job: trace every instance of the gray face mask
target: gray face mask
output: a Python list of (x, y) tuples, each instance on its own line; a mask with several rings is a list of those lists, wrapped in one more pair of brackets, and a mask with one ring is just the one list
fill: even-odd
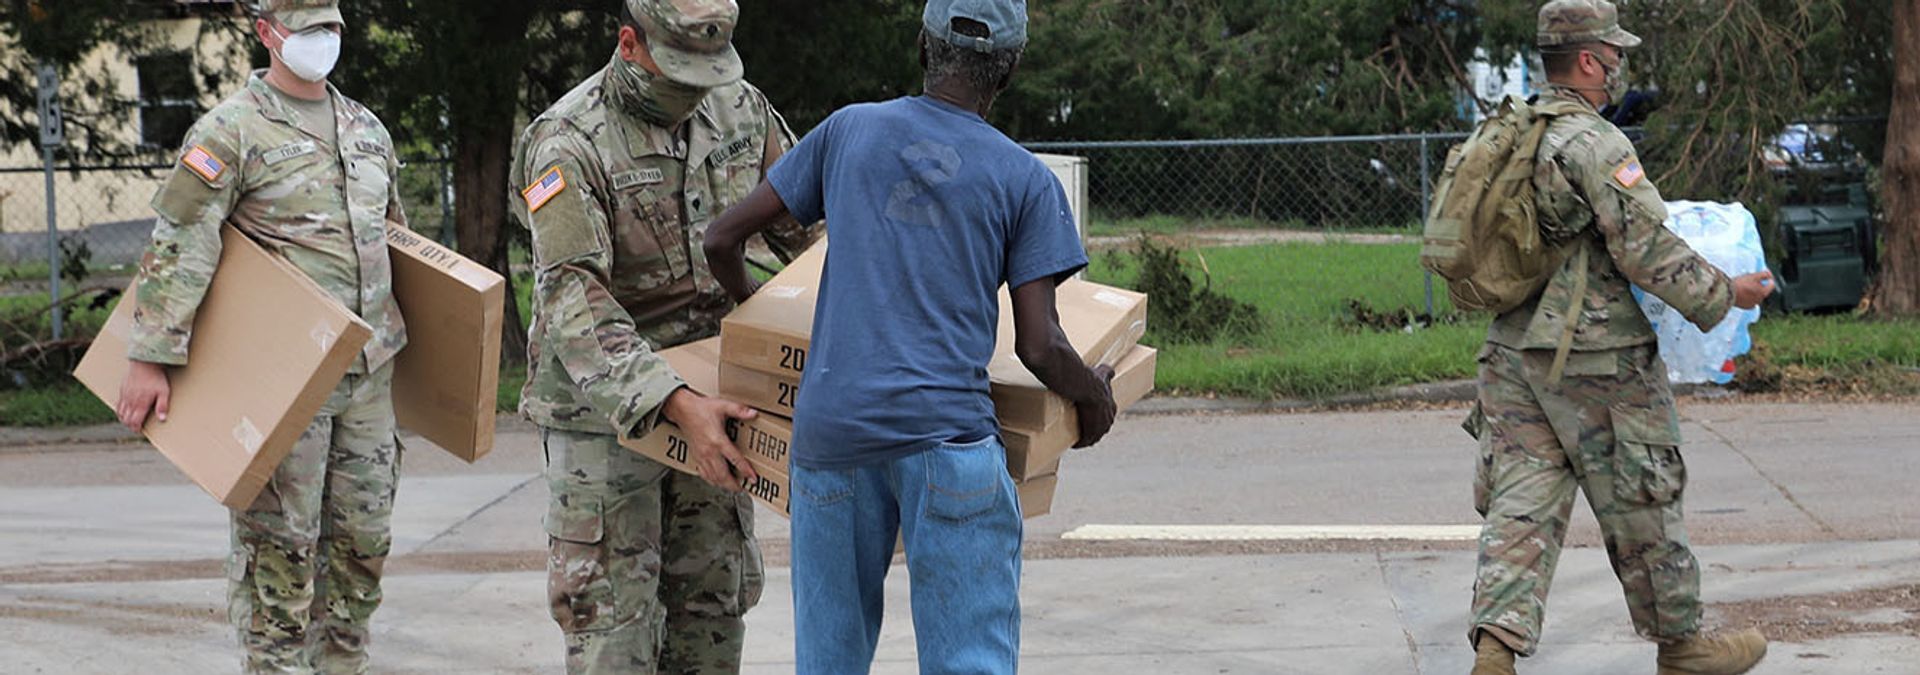
[(653, 124), (666, 127), (674, 126), (691, 117), (710, 90), (679, 83), (651, 73), (638, 65), (616, 55), (609, 70), (608, 91), (617, 106), (622, 110)]

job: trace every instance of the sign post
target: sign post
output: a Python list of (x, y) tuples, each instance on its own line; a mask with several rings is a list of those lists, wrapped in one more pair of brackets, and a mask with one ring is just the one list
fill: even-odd
[(48, 251), (52, 336), (55, 341), (61, 339), (63, 332), (63, 311), (61, 305), (57, 215), (55, 187), (55, 151), (64, 141), (62, 114), (57, 95), (58, 80), (57, 71), (52, 65), (42, 64), (38, 70), (38, 111), (40, 123), (40, 143), (42, 148), (45, 180), (45, 196), (47, 213)]

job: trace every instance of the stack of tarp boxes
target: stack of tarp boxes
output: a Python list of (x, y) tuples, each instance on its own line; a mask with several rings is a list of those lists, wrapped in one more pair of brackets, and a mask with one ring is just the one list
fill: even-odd
[[(662, 351), (663, 355), (694, 391), (747, 404), (763, 414), (730, 430), (734, 441), (761, 478), (742, 487), (778, 513), (788, 513), (791, 418), (799, 396), (826, 247), (823, 242), (798, 257), (723, 321), (721, 337)], [(1010, 298), (1003, 290), (995, 356), (989, 367), (993, 398), (1007, 452), (1008, 469), (1018, 486), (1024, 516), (1031, 518), (1050, 512), (1062, 457), (1078, 441), (1078, 425), (1072, 404), (1046, 389), (1014, 356)], [(1112, 390), (1121, 410), (1144, 398), (1152, 388), (1157, 351), (1137, 344), (1145, 327), (1147, 297), (1140, 293), (1071, 279), (1057, 288), (1056, 301), (1060, 321), (1069, 341), (1087, 364), (1114, 366)], [(688, 444), (670, 424), (664, 424), (647, 437), (624, 441), (630, 448), (683, 471), (696, 472), (687, 457)]]

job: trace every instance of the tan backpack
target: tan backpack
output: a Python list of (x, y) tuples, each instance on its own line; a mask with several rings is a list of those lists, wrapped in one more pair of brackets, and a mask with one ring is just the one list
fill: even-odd
[(1568, 101), (1550, 101), (1536, 106), (1509, 95), (1466, 141), (1450, 150), (1425, 221), (1420, 264), (1447, 281), (1449, 295), (1456, 308), (1502, 313), (1520, 306), (1540, 290), (1565, 259), (1566, 247), (1549, 246), (1541, 236), (1536, 217), (1534, 175), (1538, 152), (1552, 118), (1587, 112), (1587, 108)]

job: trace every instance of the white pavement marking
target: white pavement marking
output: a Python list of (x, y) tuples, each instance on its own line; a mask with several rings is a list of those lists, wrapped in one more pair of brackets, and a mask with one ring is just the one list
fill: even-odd
[(1062, 539), (1105, 541), (1138, 540), (1202, 541), (1307, 540), (1361, 540), (1476, 541), (1481, 531), (1481, 525), (1107, 525), (1091, 524), (1079, 527), (1063, 534)]

